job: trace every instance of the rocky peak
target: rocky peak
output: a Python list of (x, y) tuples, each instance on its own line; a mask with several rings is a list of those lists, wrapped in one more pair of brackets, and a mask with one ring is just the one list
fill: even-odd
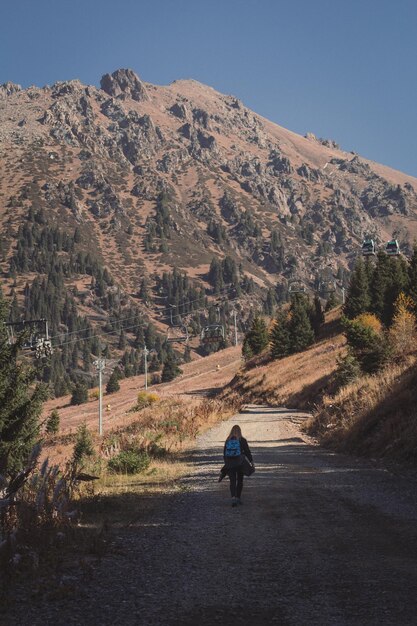
[(100, 83), (101, 89), (111, 96), (117, 98), (124, 99), (129, 97), (137, 101), (143, 101), (149, 99), (144, 85), (135, 72), (130, 69), (119, 69), (111, 74), (105, 74), (101, 79)]
[(20, 85), (12, 83), (13, 82), (7, 82), (0, 85), (0, 97), (2, 96), (4, 97), (9, 96), (22, 90), (22, 88)]

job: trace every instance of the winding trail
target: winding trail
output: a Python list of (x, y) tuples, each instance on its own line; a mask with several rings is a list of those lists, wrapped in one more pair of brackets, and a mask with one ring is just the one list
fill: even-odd
[[(162, 497), (155, 510), (129, 527), (117, 530), (113, 549), (105, 557), (91, 581), (85, 581), (82, 593), (76, 601), (64, 598), (47, 606), (35, 606), (20, 616), (19, 624), (133, 624), (175, 626), (228, 624), (267, 625), (390, 625), (403, 626), (417, 624), (417, 501), (414, 486), (410, 478), (395, 475), (371, 462), (360, 461), (320, 449), (301, 435), (299, 427), (306, 415), (294, 411), (251, 406), (238, 416), (217, 426), (200, 437), (190, 459), (190, 475), (184, 479), (180, 492)], [(244, 481), (243, 506), (232, 509), (226, 482), (217, 484), (223, 441), (232, 424), (240, 423), (252, 449), (257, 470), (254, 476)]]

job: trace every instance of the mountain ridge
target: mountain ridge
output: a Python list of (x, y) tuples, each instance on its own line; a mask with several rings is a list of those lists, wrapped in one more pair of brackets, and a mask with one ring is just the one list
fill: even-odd
[[(75, 308), (95, 324), (98, 311), (105, 318), (135, 306), (162, 331), (171, 321), (161, 314), (172, 303), (178, 316), (192, 312), (177, 308), (185, 289), (204, 290), (206, 313), (193, 320), (195, 334), (205, 320), (215, 319), (214, 301), (225, 286), (239, 303), (241, 331), (256, 308), (272, 314), (275, 303), (286, 299), (289, 281), (301, 280), (310, 292), (318, 291), (323, 299), (328, 295), (322, 285), (334, 281), (345, 287), (363, 237), (370, 233), (381, 246), (394, 234), (407, 254), (417, 233), (417, 179), (339, 148), (333, 141), (301, 136), (249, 110), (240, 100), (193, 80), (183, 79), (162, 87), (144, 81), (132, 70), (121, 69), (102, 77), (104, 89), (82, 84), (79, 80), (60, 81), (51, 86), (21, 89), (9, 82), (0, 87), (0, 177), (1, 270), (7, 296), (16, 300), (15, 314), (28, 315), (27, 284), (50, 277), (51, 265), (39, 247), (48, 244), (50, 259), (62, 267), (64, 290), (73, 300)], [(187, 274), (188, 286), (180, 286), (178, 275), (175, 296), (165, 275), (177, 267)], [(55, 332), (66, 332), (67, 322), (57, 316)], [(230, 321), (226, 303), (221, 304), (227, 330)], [(55, 249), (65, 237), (66, 249)]]

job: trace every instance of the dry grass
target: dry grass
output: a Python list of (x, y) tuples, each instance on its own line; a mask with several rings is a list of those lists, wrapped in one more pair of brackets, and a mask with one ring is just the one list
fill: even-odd
[(417, 459), (417, 386), (416, 355), (407, 357), (402, 363), (392, 365), (376, 375), (365, 376), (359, 380), (344, 387), (334, 396), (326, 396), (320, 409), (305, 427), (308, 433), (318, 436), (322, 442), (339, 450), (357, 454), (375, 457), (388, 457), (397, 460), (415, 463)]
[(331, 383), (332, 376), (336, 368), (336, 359), (341, 353), (346, 343), (344, 336), (340, 334), (327, 339), (323, 340), (304, 352), (292, 355), (281, 360), (264, 362), (260, 360), (249, 369), (241, 370), (226, 390), (225, 397), (231, 392), (241, 394), (242, 403), (259, 402), (275, 405), (287, 406), (304, 410), (312, 409), (318, 404)]

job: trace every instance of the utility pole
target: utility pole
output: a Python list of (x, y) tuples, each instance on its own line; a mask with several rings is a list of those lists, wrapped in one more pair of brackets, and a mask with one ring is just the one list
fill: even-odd
[(147, 348), (145, 343), (143, 353), (144, 357), (144, 361), (145, 379), (145, 390), (149, 389), (148, 388), (148, 375), (147, 358), (149, 354), (149, 350)]
[(237, 325), (237, 311), (234, 309), (233, 308), (232, 314), (234, 318), (234, 345), (237, 346), (238, 344)]
[(342, 286), (342, 302), (344, 306), (345, 303), (345, 288), (346, 287)]
[(99, 381), (99, 435), (102, 436), (103, 432), (102, 406), (102, 399), (103, 395), (102, 390), (102, 374), (105, 367), (105, 359), (100, 357), (93, 362), (95, 366), (98, 371)]

